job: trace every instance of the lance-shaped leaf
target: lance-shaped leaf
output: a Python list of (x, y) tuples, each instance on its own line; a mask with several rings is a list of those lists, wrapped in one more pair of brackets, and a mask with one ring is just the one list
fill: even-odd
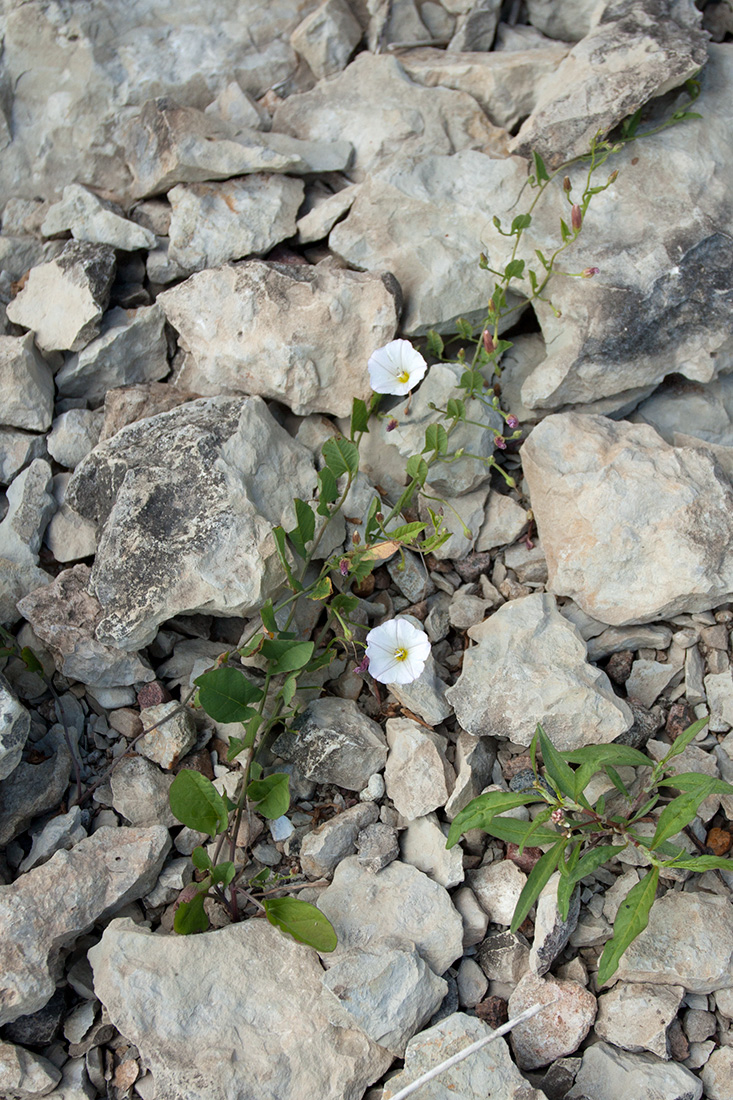
[(663, 764), (680, 754), (689, 746), (698, 734), (702, 731), (709, 721), (709, 716), (705, 716), (691, 725), (676, 738), (671, 748), (662, 762)]
[(710, 870), (722, 869), (733, 870), (733, 860), (727, 857), (709, 856), (702, 855), (698, 857), (675, 859), (671, 865), (677, 868), (681, 868), (690, 870), (701, 873)]
[(497, 814), (510, 809), (543, 800), (539, 792), (531, 791), (513, 792), (496, 791), (483, 794), (474, 799), (456, 815), (449, 832), (446, 847), (450, 849), (457, 843), (462, 834), (474, 828), (485, 828)]
[(298, 942), (312, 947), (319, 951), (330, 952), (337, 947), (337, 937), (332, 925), (321, 911), (309, 903), (293, 897), (284, 897), (272, 899), (263, 899), (263, 904), (268, 921)]
[(659, 868), (654, 866), (630, 891), (619, 907), (613, 930), (613, 934), (606, 944), (600, 961), (597, 979), (598, 987), (604, 985), (615, 972), (622, 954), (643, 930), (647, 927), (650, 910), (655, 898), (659, 875)]
[(510, 927), (510, 932), (515, 933), (523, 922), (540, 893), (557, 867), (568, 841), (565, 837), (561, 837), (553, 847), (538, 860), (531, 872), (518, 900)]
[(653, 850), (659, 844), (677, 834), (694, 819), (701, 802), (708, 796), (704, 790), (681, 794), (666, 806), (660, 815), (655, 833), (648, 847)]
[(733, 793), (733, 786), (725, 781), (709, 776), (694, 772), (689, 772), (670, 776), (659, 781), (658, 786), (668, 786), (683, 792), (695, 792), (705, 790), (706, 796), (713, 793), (729, 794)]
[(526, 845), (528, 838), (532, 839), (536, 845), (541, 845), (556, 842), (560, 834), (555, 830), (540, 824), (536, 828), (533, 822), (523, 821), (503, 816), (496, 816), (483, 827), (487, 833), (509, 843), (520, 845)]
[(559, 791), (567, 797), (575, 800), (575, 789), (576, 785), (575, 774), (549, 739), (539, 724), (537, 730), (539, 745), (544, 767), (547, 774), (556, 785)]
[(570, 869), (567, 878), (562, 880), (558, 889), (558, 905), (562, 920), (567, 919), (571, 895), (576, 885), (624, 849), (624, 846), (602, 845), (588, 852)]
[(595, 746), (586, 746), (573, 750), (561, 752), (562, 758), (571, 763), (586, 764), (595, 764), (598, 770), (607, 764), (617, 767), (622, 766), (640, 766), (653, 767), (655, 762), (643, 753), (629, 746), (613, 744)]

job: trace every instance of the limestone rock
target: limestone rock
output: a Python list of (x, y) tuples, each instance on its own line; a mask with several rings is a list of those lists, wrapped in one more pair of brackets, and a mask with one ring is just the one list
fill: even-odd
[(30, 714), (13, 693), (5, 677), (0, 674), (0, 780), (6, 779), (20, 763), (24, 746), (30, 730)]
[(85, 520), (65, 503), (66, 490), (71, 476), (70, 472), (55, 474), (52, 480), (52, 492), (57, 504), (57, 509), (49, 522), (44, 535), (44, 540), (57, 562), (66, 563), (92, 556), (95, 552), (97, 544), (97, 529), (95, 524)]
[(476, 957), (479, 965), (489, 980), (516, 986), (529, 969), (530, 948), (526, 939), (521, 933), (516, 934), (507, 931), (490, 933), (479, 945)]
[(74, 183), (64, 187), (62, 199), (48, 208), (41, 230), (45, 236), (50, 237), (70, 231), (75, 240), (107, 245), (123, 251), (133, 251), (139, 249), (152, 249), (155, 245), (155, 235), (144, 227), (126, 219), (121, 208), (101, 199), (86, 187)]
[(362, 28), (346, 0), (326, 0), (317, 9), (309, 14), (290, 36), (291, 44), (297, 53), (304, 58), (316, 78), (330, 77), (344, 69), (351, 55), (362, 38)]
[(34, 460), (42, 457), (45, 453), (45, 437), (11, 429), (0, 428), (0, 484), (6, 485), (12, 482), (19, 473)]
[(399, 857), (399, 847), (396, 829), (382, 822), (378, 822), (368, 826), (360, 832), (356, 841), (358, 863), (367, 870), (375, 874)]
[(180, 705), (175, 700), (142, 709), (140, 717), (144, 728), (158, 725), (136, 743), (136, 751), (166, 770), (172, 770), (194, 745), (197, 738), (196, 726), (193, 715), (189, 709), (178, 710)]
[(715, 1049), (703, 1067), (700, 1074), (706, 1097), (710, 1100), (723, 1100), (726, 1096), (730, 1095), (733, 1088), (733, 1049), (729, 1046)]
[(496, 759), (495, 742), (488, 738), (478, 738), (461, 729), (456, 741), (454, 763), (457, 774), (454, 789), (445, 806), (445, 815), (451, 822), (471, 799), (478, 796), (491, 781), (492, 772)]
[(651, 983), (655, 985), (679, 985), (693, 993), (709, 993), (718, 988), (733, 986), (733, 932), (730, 921), (730, 904), (727, 898), (705, 892), (685, 893), (671, 891), (654, 903), (647, 927), (622, 955), (617, 973), (619, 979), (628, 982)]
[(50, 426), (53, 413), (54, 385), (51, 370), (36, 348), (32, 333), (20, 337), (0, 335), (0, 399), (2, 403), (0, 421), (4, 424), (33, 431), (46, 431)]
[(445, 831), (440, 827), (437, 817), (433, 812), (408, 823), (400, 838), (400, 851), (403, 862), (416, 867), (448, 890), (461, 883), (464, 878), (462, 847), (458, 844), (450, 850), (446, 849), (447, 826)]
[(674, 444), (677, 436), (682, 433), (719, 446), (733, 447), (733, 377), (727, 374), (703, 384), (680, 378), (664, 383), (629, 416), (632, 422), (650, 424), (669, 444)]
[(429, 656), (423, 671), (417, 679), (407, 684), (388, 684), (388, 689), (403, 706), (432, 726), (437, 725), (452, 715), (453, 711), (445, 699), (446, 684), (436, 675), (434, 658)]
[(104, 644), (97, 639), (95, 630), (105, 615), (102, 606), (89, 587), (91, 572), (88, 566), (78, 565), (62, 572), (52, 583), (36, 589), (19, 602), (19, 611), (31, 624), (36, 634), (50, 649), (57, 661), (59, 671), (70, 679), (105, 687), (117, 687), (154, 679), (154, 672), (133, 652), (128, 653)]
[(352, 206), (361, 185), (355, 184), (346, 187), (314, 203), (307, 213), (298, 218), (296, 223), (299, 243), (304, 244), (321, 240), (327, 236), (334, 225)]
[(527, 12), (530, 22), (538, 31), (552, 39), (558, 39), (573, 43), (582, 39), (588, 34), (599, 17), (603, 6), (600, 0), (567, 0), (559, 6), (552, 0), (527, 0)]
[(127, 425), (170, 410), (195, 399), (197, 395), (179, 389), (169, 383), (149, 382), (110, 390), (105, 397), (104, 406), (104, 417), (100, 441), (110, 438)]
[[(256, 1083), (260, 1100), (339, 1100), (357, 1097), (390, 1066), (391, 1056), (381, 1049), (342, 1011), (337, 1027), (329, 1019), (339, 1006), (321, 982), (323, 972), (315, 953), (289, 940), (264, 921), (248, 921), (199, 936), (155, 936), (126, 920), (113, 921), (89, 956), (94, 970), (95, 989), (116, 1027), (137, 1047), (153, 1074), (157, 1100), (172, 1100), (178, 1094), (194, 1100), (214, 1100), (240, 1092), (242, 1079)], [(190, 1004), (198, 1005), (193, 1019)]]
[(572, 597), (586, 613), (612, 625), (653, 621), (683, 612), (704, 611), (729, 599), (733, 589), (733, 556), (727, 552), (733, 503), (733, 490), (710, 456), (698, 449), (669, 447), (649, 426), (619, 423), (595, 416), (561, 414), (545, 418), (522, 448), (523, 466), (548, 564), (551, 591)]
[(448, 51), (465, 52), (491, 51), (501, 12), (502, 5), (501, 0), (475, 0), (469, 11), (458, 16), (455, 32), (448, 46)]
[(56, 508), (56, 502), (51, 492), (52, 475), (49, 463), (43, 459), (36, 459), (17, 476), (7, 490), (8, 510), (0, 526), (0, 556), (15, 563), (34, 565), (38, 564), (38, 554), (45, 529)]
[(41, 828), (31, 828), (32, 849), (19, 866), (20, 872), (24, 873), (41, 864), (47, 862), (59, 849), (69, 850), (88, 836), (87, 832), (83, 825), (80, 806), (76, 805), (68, 812), (52, 818)]
[(151, 306), (128, 310), (116, 307), (105, 314), (98, 336), (77, 354), (70, 355), (56, 377), (59, 393), (65, 397), (84, 397), (92, 408), (97, 408), (103, 402), (108, 391), (117, 387), (154, 381), (163, 378), (169, 371), (166, 340), (164, 333), (165, 315), (157, 303)]
[(305, 835), (301, 844), (299, 857), (302, 870), (311, 879), (331, 877), (337, 865), (345, 856), (355, 854), (357, 841), (363, 829), (377, 822), (378, 810), (374, 803), (364, 803), (349, 808), (324, 823)]
[(408, 820), (414, 820), (444, 805), (452, 791), (455, 780), (455, 773), (445, 756), (448, 739), (408, 718), (389, 719), (386, 724), (387, 741), (390, 749), (385, 768), (386, 791), (399, 813)]
[[(518, 158), (496, 159), (481, 152), (463, 148), (452, 155), (441, 149), (419, 158), (394, 160), (370, 171), (347, 216), (330, 232), (329, 248), (350, 265), (366, 271), (392, 271), (406, 296), (402, 327), (406, 335), (421, 334), (434, 327), (439, 332), (455, 332), (456, 318), (464, 317), (476, 325), (485, 318), (487, 286), (476, 274), (476, 249), (494, 215), (507, 216), (526, 178), (526, 164)], [(438, 94), (442, 89), (422, 89), (423, 94)], [(491, 244), (486, 248), (491, 263), (493, 254)], [(414, 233), (413, 225), (421, 225), (420, 235)]]
[(562, 919), (557, 902), (557, 893), (561, 874), (555, 872), (543, 888), (538, 898), (535, 919), (534, 937), (529, 961), (531, 970), (539, 976), (543, 976), (566, 945), (577, 924), (580, 911), (580, 900), (579, 891), (575, 891), (571, 897), (567, 919)]
[(654, 985), (647, 983), (619, 982), (614, 988), (600, 996), (598, 1000), (598, 1013), (594, 1026), (597, 1035), (616, 1046), (632, 1052), (648, 1051), (665, 1060), (669, 1058), (667, 1029), (677, 1015), (685, 990), (681, 985)]
[(534, 149), (554, 167), (575, 156), (585, 153), (594, 134), (607, 132), (649, 100), (681, 85), (706, 62), (706, 38), (700, 26), (701, 17), (692, 6), (675, 4), (672, 0), (647, 0), (631, 5), (625, 0), (611, 0), (604, 8), (601, 18), (571, 51), (552, 74), (546, 76), (538, 90), (538, 104), (513, 141), (513, 150), (525, 155)]
[(531, 972), (523, 977), (510, 997), (508, 1008), (510, 1019), (535, 1004), (556, 1001), (552, 1006), (516, 1027), (511, 1033), (511, 1042), (518, 1065), (524, 1069), (534, 1069), (573, 1053), (584, 1039), (593, 1024), (596, 1014), (596, 997), (576, 981), (539, 977)]
[(89, 587), (103, 607), (104, 617), (96, 625), (96, 638), (103, 643), (133, 650), (152, 641), (161, 622), (183, 611), (246, 616), (279, 587), (281, 574), (271, 527), (282, 523), (288, 530), (294, 523), (293, 497), (309, 499), (315, 487), (315, 473), (309, 453), (280, 428), (258, 397), (239, 399), (223, 397), (196, 401), (131, 425), (97, 447), (75, 470), (68, 489), (68, 501), (82, 516), (103, 526)]
[(281, 734), (271, 748), (274, 753), (293, 763), (305, 777), (318, 783), (333, 783), (348, 790), (362, 791), (375, 771), (381, 771), (387, 758), (387, 748), (381, 726), (361, 712), (355, 701), (330, 697), (324, 697), (312, 701), (298, 718), (297, 729), (290, 729)]
[(299, 415), (320, 411), (348, 417), (355, 395), (368, 401), (372, 393), (366, 364), (373, 350), (392, 339), (396, 329), (400, 300), (393, 279), (334, 268), (252, 261), (200, 273), (158, 297), (169, 321), (179, 333), (179, 341), (187, 356), (176, 378), (177, 385), (201, 393), (251, 393), (280, 400)]
[(462, 672), (456, 684), (446, 692), (462, 728), (475, 735), (491, 734), (512, 739), (517, 744), (530, 745), (538, 721), (559, 750), (612, 741), (632, 725), (632, 715), (627, 705), (615, 696), (606, 675), (585, 660), (585, 646), (577, 630), (558, 611), (552, 596), (540, 592), (506, 604), (469, 633), (478, 644), (465, 652)]
[(102, 425), (102, 415), (85, 409), (72, 408), (56, 417), (47, 440), (48, 451), (52, 458), (67, 469), (73, 469), (91, 451), (98, 441)]
[(54, 992), (61, 953), (98, 920), (147, 893), (156, 881), (171, 842), (167, 829), (156, 827), (148, 829), (100, 829), (91, 837), (82, 841), (70, 852), (60, 851), (42, 866), (27, 873), (10, 886), (0, 887), (0, 952), (5, 985), (0, 1021), (4, 1023), (40, 1009)]
[(101, 318), (108, 301), (115, 268), (115, 254), (109, 246), (71, 242), (56, 259), (33, 268), (24, 287), (7, 307), (8, 319), (32, 331), (40, 351), (68, 350), (79, 351), (98, 335)]
[(335, 129), (341, 138), (351, 142), (356, 154), (349, 174), (356, 183), (368, 178), (379, 164), (398, 153), (400, 157), (433, 154), (449, 155), (462, 149), (491, 147), (504, 151), (506, 137), (491, 124), (470, 95), (445, 88), (422, 88), (414, 84), (394, 57), (363, 52), (342, 72), (305, 93), (290, 96), (278, 105), (273, 117), (273, 130), (312, 140), (330, 141)]
[(507, 926), (511, 924), (519, 898), (528, 878), (512, 860), (504, 859), (482, 865), (470, 875), (470, 883), (477, 898), (489, 917), (489, 922)]
[[(507, 1042), (501, 1036), (479, 1050), (473, 1055), (440, 1074), (438, 1078), (421, 1087), (425, 1100), (444, 1100), (448, 1097), (459, 1096), (464, 1100), (542, 1100), (544, 1093), (531, 1087), (521, 1074), (512, 1060)], [(476, 1018), (455, 1012), (431, 1028), (418, 1034), (407, 1046), (404, 1069), (389, 1080), (384, 1091), (384, 1100), (389, 1100), (403, 1088), (437, 1065), (491, 1033), (491, 1028)]]
[(480, 528), (475, 546), (477, 552), (482, 552), (513, 543), (527, 524), (527, 513), (512, 497), (492, 490), (485, 507), (483, 524)]
[(51, 753), (39, 764), (21, 763), (2, 781), (0, 807), (0, 846), (4, 846), (26, 828), (33, 818), (49, 810), (57, 808), (66, 790), (71, 769), (71, 758), (61, 732), (57, 736), (52, 730), (36, 747)]
[(165, 773), (149, 760), (139, 756), (131, 755), (119, 764), (110, 777), (113, 808), (134, 827), (161, 825), (171, 828), (177, 824), (177, 820), (170, 811), (169, 792), (174, 776)]
[(35, 1098), (49, 1093), (61, 1079), (61, 1073), (52, 1062), (38, 1054), (7, 1042), (0, 1041), (0, 1089), (7, 1100), (35, 1100)]
[(415, 868), (396, 860), (375, 875), (360, 865), (357, 857), (347, 857), (337, 866), (332, 884), (320, 894), (317, 904), (335, 928), (339, 943), (337, 951), (323, 960), (326, 966), (354, 950), (367, 950), (371, 946), (387, 940), (391, 946), (414, 946), (419, 954), (437, 975), (443, 974), (450, 964), (462, 954), (462, 920), (453, 906), (447, 891)]
[(40, 586), (47, 585), (51, 579), (50, 575), (27, 559), (19, 563), (0, 556), (0, 622), (6, 626), (12, 626), (20, 619), (21, 614), (16, 607), (20, 599)]
[(643, 1096), (649, 1100), (700, 1100), (704, 1088), (700, 1079), (683, 1066), (675, 1062), (665, 1062), (650, 1054), (637, 1054), (621, 1051), (606, 1043), (602, 1042), (591, 1045), (583, 1054), (583, 1060), (574, 1085), (567, 1094), (567, 1100), (582, 1100), (586, 1097), (591, 1097), (595, 1100), (617, 1100), (618, 1096), (631, 1095)]
[[(371, 1039), (396, 1057), (402, 1057), (408, 1041), (432, 1016), (439, 1007), (448, 989), (448, 983), (434, 973), (414, 949), (359, 951), (338, 961), (326, 971), (322, 979), (324, 987), (331, 992), (359, 1028)], [(334, 1024), (341, 1018), (335, 1015)]]
[(303, 199), (304, 187), (303, 182), (290, 177), (264, 174), (257, 174), (219, 183), (177, 185), (167, 193), (172, 209), (168, 257), (184, 271), (193, 272), (216, 267), (226, 262), (254, 254), (263, 254), (296, 232), (296, 215)]

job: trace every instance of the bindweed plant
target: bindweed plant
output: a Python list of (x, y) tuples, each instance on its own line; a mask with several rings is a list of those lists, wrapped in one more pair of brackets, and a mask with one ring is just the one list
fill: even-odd
[[(477, 828), (505, 842), (517, 844), (521, 853), (528, 844), (546, 849), (533, 868), (517, 902), (510, 930), (516, 933), (555, 870), (560, 873), (556, 902), (562, 919), (567, 920), (571, 899), (579, 884), (630, 845), (645, 856), (650, 868), (621, 902), (611, 935), (601, 955), (597, 979), (599, 988), (613, 976), (623, 952), (646, 927), (661, 874), (671, 871), (703, 871), (733, 867), (732, 860), (712, 855), (691, 856), (675, 839), (694, 819), (702, 802), (712, 794), (733, 794), (733, 786), (717, 778), (695, 772), (674, 774), (672, 761), (683, 752), (708, 722), (707, 716), (694, 723), (677, 738), (659, 763), (633, 747), (617, 744), (589, 746), (566, 752), (558, 751), (539, 725), (531, 746), (533, 777), (524, 790), (487, 792), (472, 800), (453, 820), (446, 844), (450, 849), (466, 831)], [(503, 816), (515, 807), (542, 804), (531, 822)], [(609, 791), (590, 802), (585, 793), (600, 775)], [(634, 783), (624, 782), (617, 768), (639, 769)], [(673, 791), (680, 792), (668, 802), (665, 797)]]

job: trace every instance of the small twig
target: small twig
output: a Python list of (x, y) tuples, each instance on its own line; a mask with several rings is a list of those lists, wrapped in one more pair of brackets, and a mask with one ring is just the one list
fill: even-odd
[(435, 1078), (448, 1069), (454, 1066), (491, 1042), (506, 1033), (519, 1024), (529, 1019), (556, 1002), (555, 1000), (541, 1004), (536, 1004), (483, 1038), (475, 1042), (422, 1075), (414, 1081), (393, 1095), (389, 1100), (404, 1100), (424, 1084)]

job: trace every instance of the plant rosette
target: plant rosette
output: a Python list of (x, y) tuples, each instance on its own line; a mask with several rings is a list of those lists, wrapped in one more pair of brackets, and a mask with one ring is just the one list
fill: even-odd
[(426, 633), (416, 627), (406, 619), (397, 618), (390, 620), (371, 630), (367, 635), (366, 655), (369, 661), (369, 671), (373, 678), (382, 683), (408, 684), (419, 678), (423, 671), (431, 650), (430, 642)]

